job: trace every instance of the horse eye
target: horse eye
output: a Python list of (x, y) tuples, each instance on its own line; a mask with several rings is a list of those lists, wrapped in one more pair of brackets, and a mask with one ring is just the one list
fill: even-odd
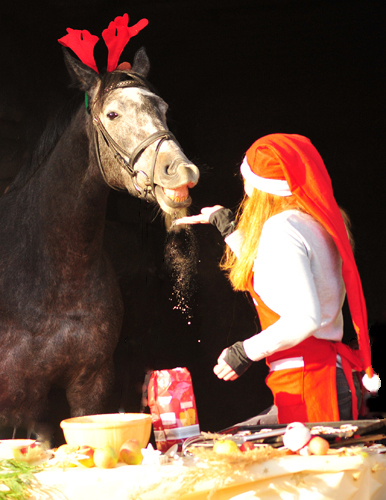
[(113, 120), (118, 117), (118, 113), (114, 112), (109, 112), (108, 114), (107, 112), (107, 117), (111, 120)]

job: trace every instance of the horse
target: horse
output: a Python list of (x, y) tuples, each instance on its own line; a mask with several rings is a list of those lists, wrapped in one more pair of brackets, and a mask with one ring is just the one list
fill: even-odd
[(151, 66), (143, 47), (135, 54), (132, 68), (119, 69), (100, 75), (63, 49), (66, 66), (74, 83), (85, 96), (85, 102), (78, 107), (62, 130), (48, 128), (31, 159), (23, 166), (0, 201), (0, 426), (28, 429), (38, 435), (49, 410), (48, 397), (51, 388), (57, 387), (65, 391), (71, 417), (102, 412), (114, 380), (113, 354), (120, 335), (123, 313), (122, 300), (114, 270), (103, 248), (103, 239), (108, 195), (111, 189), (123, 190), (134, 196), (156, 204), (170, 217), (176, 217), (191, 204), (189, 189), (195, 186), (199, 178), (198, 168), (188, 160), (167, 125), (166, 117), (167, 105), (148, 82), (147, 76)]

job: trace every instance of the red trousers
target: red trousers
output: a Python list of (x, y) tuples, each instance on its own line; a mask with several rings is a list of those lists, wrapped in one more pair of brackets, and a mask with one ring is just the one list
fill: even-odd
[(296, 357), (303, 357), (304, 363), (303, 367), (271, 371), (265, 380), (274, 397), (274, 402), (278, 409), (278, 423), (290, 423), (295, 421), (306, 422), (326, 422), (339, 420), (339, 414), (336, 384), (336, 363), (337, 353), (341, 356), (343, 370), (350, 387), (352, 398), (353, 420), (358, 419), (357, 401), (353, 378), (352, 370), (361, 371), (361, 361), (358, 357), (356, 352), (340, 342), (336, 343), (311, 337), (292, 348), (278, 353), (266, 359), (269, 367), (272, 361)]
[[(266, 358), (268, 366), (274, 361), (297, 357), (303, 357), (304, 366), (270, 372), (266, 379), (267, 386), (271, 389), (274, 397), (274, 402), (278, 409), (278, 423), (305, 422), (326, 422), (339, 420), (339, 414), (336, 384), (336, 373), (337, 353), (341, 356), (343, 370), (349, 385), (352, 396), (352, 414), (354, 420), (358, 418), (357, 400), (352, 371), (355, 370), (361, 372), (363, 368), (363, 363), (359, 356), (359, 351), (354, 351), (346, 345), (340, 342), (333, 342), (316, 338), (312, 336), (292, 348), (276, 353)], [(262, 329), (265, 329), (279, 319), (278, 315), (267, 307), (254, 290), (251, 281), (250, 292), (257, 304), (257, 310)]]

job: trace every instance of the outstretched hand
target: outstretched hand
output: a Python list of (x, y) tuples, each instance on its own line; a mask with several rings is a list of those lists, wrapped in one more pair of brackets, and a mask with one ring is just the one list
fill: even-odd
[(227, 350), (227, 348), (222, 351), (217, 361), (217, 365), (213, 368), (214, 373), (218, 376), (217, 377), (226, 381), (233, 381), (235, 380), (240, 376), (236, 374), (236, 373), (224, 360)]
[(201, 213), (197, 215), (191, 216), (186, 216), (175, 220), (174, 223), (175, 225), (188, 224), (208, 224), (211, 214), (224, 207), (220, 205), (214, 205), (216, 206), (202, 208)]

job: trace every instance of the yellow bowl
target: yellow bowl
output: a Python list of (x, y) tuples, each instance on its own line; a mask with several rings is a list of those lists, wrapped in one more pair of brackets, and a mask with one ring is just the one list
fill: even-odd
[(94, 448), (98, 448), (110, 445), (118, 453), (123, 443), (129, 439), (138, 439), (141, 448), (145, 448), (149, 442), (152, 424), (151, 415), (142, 413), (119, 413), (115, 414), (102, 414), (76, 417), (63, 420), (60, 424), (64, 434), (67, 444), (80, 446), (87, 445)]

